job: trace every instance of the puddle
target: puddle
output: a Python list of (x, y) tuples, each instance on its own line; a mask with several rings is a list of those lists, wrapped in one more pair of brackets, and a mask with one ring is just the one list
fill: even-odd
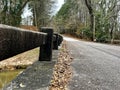
[(19, 74), (24, 70), (22, 69), (19, 70), (9, 71), (0, 72), (0, 90), (2, 88), (12, 80)]

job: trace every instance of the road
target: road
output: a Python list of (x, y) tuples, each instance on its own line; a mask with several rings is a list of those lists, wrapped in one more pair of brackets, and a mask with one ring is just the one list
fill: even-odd
[(72, 63), (72, 65), (73, 75), (69, 85), (68, 86), (69, 90), (120, 90), (120, 46), (116, 46), (112, 45), (103, 44), (91, 42), (87, 42), (74, 39), (66, 37), (63, 38), (67, 41), (68, 48), (70, 52), (74, 59)]

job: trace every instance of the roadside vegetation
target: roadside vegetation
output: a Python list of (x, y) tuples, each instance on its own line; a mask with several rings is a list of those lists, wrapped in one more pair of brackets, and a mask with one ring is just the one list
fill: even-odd
[[(50, 26), (54, 27), (54, 30), (58, 32), (72, 35), (82, 39), (90, 40), (99, 42), (112, 43), (120, 43), (120, 1), (118, 0), (65, 0), (64, 3), (61, 8), (56, 15), (53, 16), (52, 14), (54, 11), (56, 0), (1, 0), (0, 3), (0, 23), (9, 25), (16, 26), (20, 27), (22, 25), (20, 24), (29, 25), (29, 24), (35, 26), (36, 28), (40, 28), (42, 26)], [(22, 18), (22, 14), (24, 13), (26, 6), (32, 13), (32, 15), (25, 18)]]
[[(27, 24), (31, 22), (32, 20), (32, 25), (37, 26), (35, 27), (46, 26), (48, 24), (51, 16), (50, 15), (52, 12), (51, 7), (52, 9), (52, 7), (55, 2), (54, 0), (0, 0), (0, 24), (5, 24), (13, 26), (18, 26), (18, 28), (21, 24), (22, 21), (24, 23), (22, 24)], [(28, 5), (28, 9), (32, 12), (32, 15), (25, 18), (22, 18), (22, 14), (23, 14), (25, 9)]]
[(100, 42), (101, 42), (120, 43), (120, 1), (118, 0), (65, 0), (65, 2), (64, 4), (57, 14), (54, 18), (54, 24), (57, 24), (54, 26), (58, 26), (56, 28), (60, 33), (69, 34), (73, 35), (74, 36), (78, 37), (82, 39), (90, 40)]

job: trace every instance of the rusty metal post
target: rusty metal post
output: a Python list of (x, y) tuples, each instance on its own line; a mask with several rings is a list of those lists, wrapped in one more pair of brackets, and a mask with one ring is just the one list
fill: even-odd
[(47, 37), (46, 42), (45, 44), (40, 46), (40, 50), (39, 61), (51, 61), (52, 57), (52, 52), (53, 44), (52, 46), (53, 38), (53, 29), (49, 27), (43, 27), (39, 30), (42, 32), (47, 33)]

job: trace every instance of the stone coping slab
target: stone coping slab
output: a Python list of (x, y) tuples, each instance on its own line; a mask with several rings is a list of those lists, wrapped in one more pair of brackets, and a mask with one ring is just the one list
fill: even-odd
[(34, 63), (34, 64), (30, 66), (24, 71), (19, 75), (12, 81), (7, 85), (2, 89), (4, 90), (48, 90), (50, 84), (51, 78), (52, 80), (53, 69), (56, 62), (58, 58), (58, 52), (59, 52), (58, 50), (54, 50), (53, 53), (53, 57), (52, 61), (38, 61)]
[(29, 67), (24, 71), (17, 77), (16, 78), (16, 79), (11, 82), (9, 82), (11, 83), (2, 89), (4, 90), (49, 90), (47, 89), (50, 83), (52, 76), (54, 66), (55, 62), (56, 61), (45, 62), (47, 61), (38, 61), (36, 62), (31, 66)]

